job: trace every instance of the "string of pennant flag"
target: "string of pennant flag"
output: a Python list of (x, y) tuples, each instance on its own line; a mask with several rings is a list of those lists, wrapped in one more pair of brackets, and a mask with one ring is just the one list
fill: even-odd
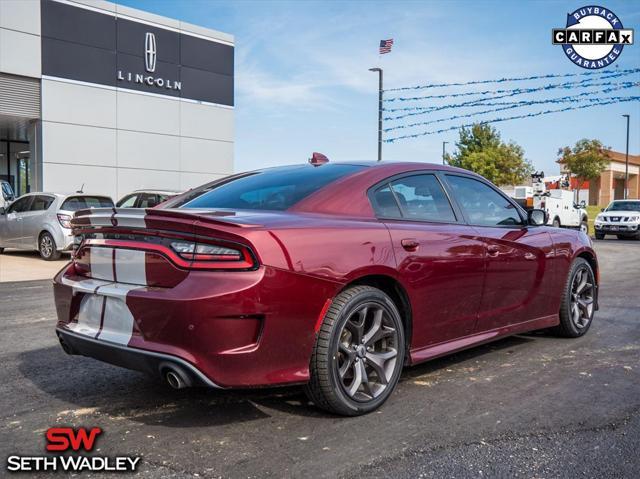
[[(507, 93), (519, 94), (528, 93), (546, 90), (563, 89), (570, 89), (576, 87), (587, 86), (598, 86), (602, 84), (592, 83), (600, 80), (618, 78), (630, 75), (640, 72), (640, 69), (634, 70), (615, 72), (608, 72), (597, 78), (589, 78), (581, 80), (558, 83), (550, 83), (545, 85), (527, 88), (502, 89), (441, 94), (411, 97), (400, 97), (386, 98), (382, 101), (389, 103), (398, 101), (402, 102), (413, 101), (419, 101), (427, 99), (440, 99), (467, 96)], [(385, 108), (386, 111), (399, 111), (411, 109), (413, 107), (406, 107), (394, 109)]]
[[(385, 117), (386, 121), (394, 120), (421, 115), (448, 109), (467, 107), (484, 106), (482, 103), (489, 100), (495, 100), (545, 90), (551, 90), (547, 88), (529, 88), (506, 94), (485, 97), (464, 102), (451, 104), (427, 107), (423, 106), (406, 108), (412, 112)], [(567, 89), (599, 87), (613, 87), (623, 85), (638, 86), (640, 83), (636, 82), (615, 82), (610, 81), (606, 82), (598, 82), (586, 85), (564, 85), (556, 87), (558, 88)], [(529, 104), (535, 104), (534, 100), (522, 101), (522, 106), (526, 106)], [(595, 92), (589, 91), (583, 93), (593, 95)], [(605, 92), (606, 88), (596, 92), (598, 93)], [(399, 108), (393, 111), (407, 111)], [(384, 109), (383, 107), (383, 111), (390, 111)]]
[[(416, 90), (445, 87), (460, 86), (466, 86), (482, 84), (501, 83), (521, 81), (539, 80), (543, 79), (558, 78), (585, 76), (595, 76), (604, 74), (612, 71), (586, 71), (588, 72), (574, 73), (536, 75), (524, 77), (508, 77), (497, 79), (475, 80), (464, 82), (442, 83), (436, 83), (388, 89), (384, 91), (388, 92)], [(640, 68), (617, 70), (620, 72), (639, 72)]]
[[(523, 109), (522, 113), (509, 116), (501, 116), (489, 119), (481, 118), (476, 122), (487, 123), (496, 123), (619, 103), (634, 102), (640, 101), (640, 96), (601, 96), (616, 91), (632, 89), (640, 86), (638, 79), (619, 81), (625, 77), (640, 74), (640, 68), (629, 68), (625, 69), (600, 70), (571, 73), (556, 73), (525, 76), (443, 83), (429, 83), (383, 90), (384, 96), (380, 111), (388, 113), (384, 120), (392, 124), (381, 130), (385, 135), (400, 130), (426, 127), (435, 124), (489, 115), (508, 110)], [(472, 126), (470, 123), (397, 135), (384, 139), (384, 143), (393, 143), (402, 140), (437, 134)], [(403, 119), (440, 112), (447, 110), (456, 110), (443, 117), (408, 123), (401, 122)], [(424, 95), (408, 96), (405, 92), (417, 91), (440, 88), (449, 89), (454, 87), (473, 87), (464, 91), (446, 91)], [(479, 91), (472, 86), (488, 84), (498, 85), (513, 82), (534, 82), (520, 87), (484, 89)], [(379, 50), (380, 55), (390, 53), (393, 45), (393, 39), (380, 41)], [(571, 103), (561, 108), (551, 108), (539, 111), (526, 111), (525, 108), (551, 104), (560, 105)], [(469, 100), (442, 104), (439, 100), (471, 96)], [(563, 90), (572, 90), (571, 94), (549, 98), (545, 96)], [(552, 82), (540, 85), (541, 80), (571, 78), (571, 81)], [(536, 92), (536, 99), (519, 99)], [(495, 101), (501, 99), (519, 97), (511, 101)], [(478, 106), (486, 109), (477, 110)]]
[[(419, 126), (424, 126), (437, 123), (486, 114), (527, 106), (549, 104), (557, 104), (571, 102), (584, 102), (597, 104), (604, 99), (618, 99), (626, 97), (591, 97), (585, 96), (591, 94), (589, 91), (581, 94), (551, 99), (515, 102), (497, 108), (451, 116), (449, 117), (414, 123), (406, 125), (399, 125), (384, 129), (382, 130), (386, 132)], [(631, 83), (629, 84), (604, 90), (603, 93), (607, 93), (618, 90), (631, 88), (640, 85), (639, 83)]]
[[(592, 103), (581, 105), (570, 106), (558, 109), (552, 109), (507, 117), (500, 117), (488, 120), (482, 120), (482, 123), (496, 123), (511, 120), (529, 118), (544, 115), (588, 108), (596, 106), (602, 106), (617, 103), (622, 103), (634, 101), (640, 101), (640, 96), (630, 96), (628, 97), (618, 97), (604, 98)], [(413, 138), (442, 133), (463, 128), (468, 128), (473, 126), (473, 122), (468, 124), (452, 126), (436, 130), (431, 130), (384, 139), (384, 143), (393, 143), (400, 140)]]

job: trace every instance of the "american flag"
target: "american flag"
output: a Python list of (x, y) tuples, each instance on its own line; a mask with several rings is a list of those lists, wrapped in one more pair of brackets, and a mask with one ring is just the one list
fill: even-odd
[(390, 52), (393, 45), (394, 41), (393, 39), (389, 39), (385, 40), (381, 40), (380, 43), (379, 50), (379, 54), (385, 54)]

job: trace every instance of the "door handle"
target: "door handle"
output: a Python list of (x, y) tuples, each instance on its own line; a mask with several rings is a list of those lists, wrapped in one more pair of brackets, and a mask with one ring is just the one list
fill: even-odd
[(499, 246), (495, 245), (489, 245), (487, 248), (488, 255), (494, 257), (499, 255), (500, 250)]
[(413, 252), (417, 250), (419, 246), (419, 242), (414, 238), (406, 238), (401, 240), (401, 244), (404, 249), (408, 251)]

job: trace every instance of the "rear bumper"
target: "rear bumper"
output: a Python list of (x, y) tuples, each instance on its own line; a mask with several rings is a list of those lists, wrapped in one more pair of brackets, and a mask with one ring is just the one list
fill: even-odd
[(245, 387), (303, 383), (309, 379), (309, 362), (315, 338), (314, 328), (319, 314), (328, 298), (332, 298), (341, 287), (339, 283), (269, 267), (262, 267), (254, 271), (190, 271), (184, 280), (172, 288), (142, 286), (89, 279), (76, 275), (75, 267), (71, 264), (54, 278), (54, 293), (58, 319), (56, 335), (80, 354), (121, 366), (157, 374), (164, 360), (171, 361), (206, 379), (205, 384), (217, 387)]
[(163, 376), (168, 369), (174, 370), (178, 369), (183, 371), (190, 380), (191, 385), (205, 386), (215, 388), (221, 387), (214, 383), (203, 373), (187, 361), (175, 356), (123, 346), (116, 343), (95, 339), (63, 329), (57, 328), (56, 333), (63, 348), (68, 354), (88, 356), (111, 364), (129, 369), (136, 370), (152, 375)]

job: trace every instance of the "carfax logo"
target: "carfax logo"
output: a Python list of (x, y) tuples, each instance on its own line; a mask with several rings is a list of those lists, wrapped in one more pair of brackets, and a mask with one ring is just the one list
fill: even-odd
[(586, 6), (567, 14), (566, 27), (562, 29), (553, 29), (553, 36), (552, 41), (554, 45), (561, 45), (568, 58), (578, 66), (588, 69), (598, 69), (606, 67), (614, 63), (620, 56), (624, 46), (633, 44), (633, 29), (625, 29), (619, 17), (609, 9), (599, 6)]

